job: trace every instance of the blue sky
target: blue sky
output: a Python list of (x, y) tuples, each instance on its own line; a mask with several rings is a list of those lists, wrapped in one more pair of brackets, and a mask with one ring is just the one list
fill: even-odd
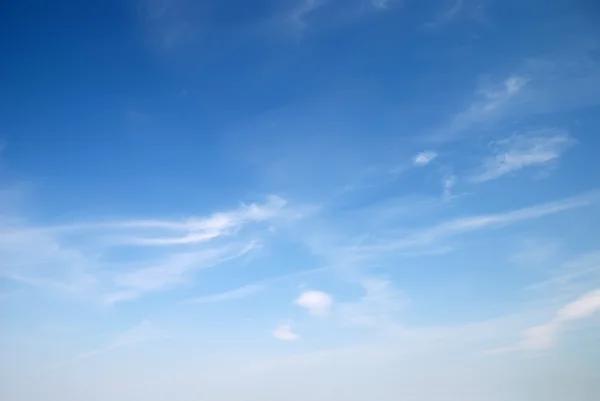
[(600, 8), (592, 1), (542, 0), (278, 0), (199, 2), (185, 0), (63, 1), (26, 0), (1, 3), (0, 119), (0, 395), (6, 401), (70, 400), (340, 400), (593, 401), (600, 390), (600, 158)]

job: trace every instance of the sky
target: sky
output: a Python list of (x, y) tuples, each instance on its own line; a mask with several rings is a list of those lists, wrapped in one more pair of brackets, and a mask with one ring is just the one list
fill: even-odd
[(593, 0), (87, 0), (7, 0), (0, 4), (0, 399), (7, 401), (253, 400), (320, 401), (596, 401), (600, 390), (600, 63), (600, 6)]

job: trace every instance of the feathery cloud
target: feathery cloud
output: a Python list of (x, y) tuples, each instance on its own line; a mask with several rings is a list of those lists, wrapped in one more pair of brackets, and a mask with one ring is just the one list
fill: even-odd
[(377, 239), (377, 241), (353, 247), (353, 251), (365, 255), (373, 252), (390, 251), (420, 247), (430, 245), (439, 240), (452, 236), (480, 230), (487, 228), (500, 227), (542, 217), (560, 212), (592, 205), (599, 201), (600, 195), (596, 191), (586, 194), (548, 203), (502, 213), (466, 217), (448, 221), (429, 228), (420, 229), (407, 236), (399, 238), (390, 237)]
[(509, 107), (512, 102), (517, 98), (528, 84), (530, 80), (522, 76), (516, 75), (512, 75), (505, 79), (499, 83), (482, 85), (478, 89), (476, 95), (476, 100), (469, 105), (466, 109), (456, 114), (451, 120), (447, 126), (428, 137), (428, 140), (434, 142), (442, 142), (455, 139), (465, 132), (479, 125), (491, 123), (501, 118)]
[[(134, 236), (118, 238), (123, 243), (134, 245), (146, 245), (151, 246), (191, 244), (205, 242), (226, 235), (232, 235), (239, 231), (243, 226), (253, 222), (259, 222), (268, 221), (281, 215), (282, 210), (286, 204), (285, 200), (276, 196), (269, 196), (266, 203), (262, 205), (258, 204), (243, 205), (236, 210), (228, 212), (215, 213), (209, 217), (201, 219), (192, 219), (182, 222), (158, 221), (135, 221), (118, 223), (121, 227), (142, 228), (160, 228), (173, 231), (178, 235), (163, 237), (148, 237)], [(180, 234), (182, 230), (185, 234)]]
[[(110, 305), (138, 298), (148, 293), (166, 290), (191, 281), (199, 270), (225, 263), (244, 256), (259, 246), (262, 235), (266, 235), (268, 227), (277, 224), (279, 218), (297, 218), (298, 214), (287, 215), (286, 200), (271, 195), (264, 204), (243, 204), (237, 209), (217, 213), (204, 217), (193, 217), (186, 220), (153, 219), (139, 220), (124, 220), (97, 222), (79, 222), (50, 226), (29, 225), (22, 219), (13, 219), (11, 223), (0, 225), (0, 275), (5, 278), (39, 288), (66, 293), (96, 303)], [(139, 244), (153, 247), (152, 251), (139, 252)]]
[(114, 280), (120, 290), (108, 295), (106, 302), (112, 304), (123, 301), (135, 299), (148, 292), (163, 290), (183, 282), (193, 272), (218, 265), (230, 260), (238, 258), (255, 249), (256, 243), (252, 242), (248, 244), (238, 244), (215, 248), (210, 248), (199, 252), (176, 254), (171, 258), (154, 266), (146, 267), (117, 275)]
[(566, 131), (558, 129), (543, 129), (520, 135), (514, 135), (505, 139), (497, 141), (493, 144), (493, 155), (485, 159), (482, 164), (480, 172), (470, 179), (474, 182), (483, 182), (495, 179), (505, 175), (528, 167), (545, 165), (559, 158), (564, 151), (574, 142)]
[(565, 326), (572, 322), (589, 318), (600, 311), (600, 289), (583, 294), (578, 298), (557, 310), (553, 319), (549, 322), (528, 328), (522, 332), (522, 340), (518, 345), (489, 351), (490, 354), (498, 354), (520, 350), (539, 351), (548, 349), (555, 346), (561, 330)]
[(464, 4), (464, 0), (455, 0), (453, 4), (442, 12), (433, 20), (424, 25), (428, 28), (436, 28), (448, 24), (457, 18), (463, 8)]
[(189, 300), (188, 302), (193, 303), (215, 303), (241, 299), (252, 295), (264, 290), (264, 285), (254, 284), (250, 284), (239, 288), (224, 292), (200, 297)]
[(366, 294), (358, 300), (353, 302), (347, 302), (339, 305), (337, 311), (342, 323), (346, 325), (367, 327), (388, 330), (395, 327), (395, 314), (406, 307), (410, 301), (399, 291), (394, 287), (391, 281), (375, 278), (367, 278), (360, 281)]

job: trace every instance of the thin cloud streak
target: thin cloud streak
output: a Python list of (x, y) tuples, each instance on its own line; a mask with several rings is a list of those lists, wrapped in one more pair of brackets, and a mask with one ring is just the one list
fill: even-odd
[(516, 135), (494, 142), (494, 153), (483, 161), (480, 172), (471, 178), (472, 182), (479, 183), (488, 181), (499, 178), (505, 175), (528, 167), (545, 165), (558, 159), (574, 142), (566, 131), (558, 129), (543, 129), (521, 135)]
[(265, 285), (255, 284), (251, 284), (232, 290), (226, 291), (221, 293), (204, 296), (188, 300), (187, 303), (216, 303), (242, 299), (255, 294), (259, 293), (265, 289)]
[(600, 289), (598, 289), (584, 294), (557, 310), (553, 319), (546, 323), (535, 326), (525, 329), (522, 333), (522, 339), (519, 345), (491, 350), (486, 353), (490, 354), (501, 354), (520, 350), (533, 351), (539, 351), (546, 350), (556, 345), (560, 332), (564, 327), (572, 322), (590, 318), (600, 311)]
[(255, 241), (247, 244), (231, 245), (218, 248), (207, 249), (199, 252), (178, 254), (168, 260), (153, 266), (140, 269), (117, 275), (114, 280), (116, 285), (123, 289), (107, 296), (106, 301), (109, 305), (141, 297), (145, 293), (163, 290), (185, 282), (191, 274), (199, 270), (213, 267), (243, 256), (253, 250), (256, 246)]
[(592, 205), (598, 202), (600, 195), (599, 191), (557, 201), (503, 213), (476, 216), (461, 218), (443, 223), (436, 226), (420, 230), (411, 235), (397, 240), (391, 239), (383, 243), (360, 246), (355, 249), (359, 254), (386, 251), (393, 251), (430, 245), (441, 239), (456, 235), (488, 228), (500, 227), (542, 217), (560, 212)]
[[(285, 207), (287, 202), (278, 196), (269, 196), (264, 203), (243, 204), (236, 209), (212, 214), (205, 217), (195, 217), (184, 220), (150, 219), (95, 222), (80, 222), (50, 226), (30, 226), (20, 219), (0, 228), (0, 275), (12, 281), (54, 292), (58, 292), (77, 297), (89, 302), (110, 305), (139, 298), (147, 293), (168, 290), (192, 280), (194, 274), (200, 270), (222, 264), (247, 254), (259, 246), (261, 237), (266, 235), (268, 228), (283, 220), (299, 218), (303, 216)], [(141, 246), (153, 247), (153, 253), (140, 253), (136, 248)], [(123, 260), (118, 256), (115, 260), (112, 255), (120, 255), (123, 251), (133, 256)]]
[(498, 84), (481, 86), (477, 91), (476, 96), (477, 99), (464, 110), (458, 113), (454, 116), (446, 127), (439, 130), (426, 138), (430, 142), (444, 142), (457, 139), (462, 134), (472, 128), (481, 124), (486, 124), (497, 120), (503, 116), (506, 110), (510, 105), (521, 93), (529, 83), (529, 78), (517, 75), (513, 75)]

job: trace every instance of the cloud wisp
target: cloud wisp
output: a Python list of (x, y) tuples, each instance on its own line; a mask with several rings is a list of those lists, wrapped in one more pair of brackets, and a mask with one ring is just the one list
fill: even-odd
[(482, 164), (479, 173), (471, 177), (471, 181), (477, 183), (489, 181), (528, 167), (543, 166), (555, 161), (572, 145), (574, 141), (566, 131), (558, 129), (543, 129), (524, 134), (516, 135), (497, 141), (493, 142), (493, 154), (485, 159)]
[(444, 222), (428, 228), (418, 229), (408, 235), (401, 237), (388, 236), (377, 241), (353, 247), (353, 252), (365, 255), (386, 251), (394, 251), (415, 248), (432, 245), (439, 241), (450, 237), (488, 228), (497, 228), (562, 212), (573, 209), (589, 206), (598, 202), (600, 195), (596, 192), (591, 192), (583, 195), (502, 213), (465, 217)]
[(134, 326), (126, 330), (119, 334), (112, 340), (103, 346), (80, 353), (74, 357), (51, 365), (42, 370), (43, 373), (85, 360), (99, 356), (106, 353), (113, 352), (126, 347), (132, 347), (144, 343), (165, 340), (170, 338), (169, 334), (149, 319), (145, 319)]
[(364, 295), (356, 301), (343, 303), (339, 305), (336, 311), (341, 323), (346, 326), (352, 326), (376, 329), (385, 332), (389, 332), (398, 326), (396, 322), (396, 314), (407, 306), (409, 302), (407, 298), (403, 293), (396, 289), (391, 281), (371, 277), (361, 280), (360, 284), (364, 290)]
[(125, 273), (119, 274), (114, 277), (114, 282), (119, 290), (107, 295), (106, 304), (113, 304), (124, 301), (138, 298), (146, 293), (164, 290), (185, 282), (189, 275), (199, 270), (215, 266), (245, 255), (252, 251), (256, 246), (255, 241), (250, 243), (229, 245), (223, 247), (206, 249), (198, 252), (177, 254), (167, 260), (150, 267), (145, 267)]
[(521, 350), (530, 351), (539, 351), (546, 350), (556, 345), (561, 330), (573, 322), (590, 318), (595, 314), (600, 311), (600, 289), (583, 294), (578, 298), (557, 310), (553, 319), (546, 323), (535, 326), (525, 329), (522, 333), (522, 341), (517, 345), (488, 351), (489, 354), (499, 354)]
[(21, 222), (0, 227), (0, 274), (8, 279), (48, 290), (64, 292), (106, 305), (110, 305), (139, 298), (148, 293), (167, 290), (192, 281), (198, 271), (238, 259), (259, 247), (261, 238), (268, 234), (268, 228), (287, 216), (286, 200), (271, 195), (264, 204), (243, 204), (237, 209), (212, 214), (206, 217), (193, 217), (186, 220), (149, 219), (145, 220), (126, 220), (102, 222), (80, 222), (50, 226), (32, 226)]
[(523, 76), (517, 75), (512, 75), (500, 82), (501, 83), (482, 85), (478, 88), (476, 95), (476, 100), (469, 105), (465, 110), (458, 112), (444, 128), (436, 131), (426, 139), (431, 142), (444, 142), (457, 139), (464, 133), (473, 128), (482, 124), (489, 124), (503, 117), (507, 110), (516, 99), (522, 93), (529, 83), (529, 79)]
[(245, 298), (258, 293), (264, 290), (266, 286), (259, 284), (250, 284), (235, 289), (215, 294), (203, 296), (191, 299), (185, 302), (192, 303), (215, 303), (224, 302), (241, 299)]

